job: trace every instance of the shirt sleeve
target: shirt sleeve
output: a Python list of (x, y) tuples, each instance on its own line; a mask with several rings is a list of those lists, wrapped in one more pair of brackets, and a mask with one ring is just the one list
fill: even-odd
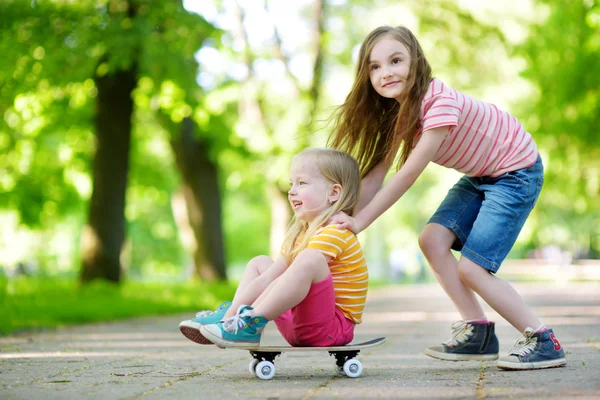
[(309, 241), (307, 248), (317, 249), (325, 255), (333, 258), (334, 259), (338, 257), (343, 251), (346, 246), (347, 240), (343, 236), (344, 230), (332, 227), (327, 227), (313, 236)]
[(443, 126), (448, 126), (453, 127), (458, 125), (461, 109), (457, 101), (453, 97), (445, 95), (440, 95), (433, 99), (429, 108), (424, 114), (422, 122), (422, 132)]

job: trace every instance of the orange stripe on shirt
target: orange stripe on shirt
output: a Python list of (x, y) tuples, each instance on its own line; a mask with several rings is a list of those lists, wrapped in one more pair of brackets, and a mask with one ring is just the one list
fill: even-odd
[(368, 287), (368, 268), (358, 238), (350, 230), (340, 229), (331, 224), (316, 232), (309, 241), (307, 248), (317, 249), (331, 258), (329, 264), (331, 272), (334, 278), (334, 287), (336, 298), (336, 305), (348, 319), (357, 324), (362, 323), (362, 313), (364, 309)]

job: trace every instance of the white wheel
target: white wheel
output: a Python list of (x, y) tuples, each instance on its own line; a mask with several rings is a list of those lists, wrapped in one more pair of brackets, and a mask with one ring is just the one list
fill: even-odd
[(362, 371), (363, 370), (362, 365), (359, 360), (355, 359), (350, 359), (345, 362), (343, 368), (344, 373), (349, 377), (354, 378), (358, 377), (361, 375)]
[(334, 371), (338, 373), (340, 375), (346, 375), (344, 371), (343, 366), (339, 366), (336, 364), (334, 364)]
[(257, 377), (264, 380), (268, 380), (272, 378), (275, 374), (275, 367), (273, 363), (269, 361), (260, 361), (256, 366), (255, 370), (256, 374)]
[(249, 370), (252, 375), (256, 376), (256, 367), (259, 362), (260, 361), (256, 359), (252, 359), (249, 365)]

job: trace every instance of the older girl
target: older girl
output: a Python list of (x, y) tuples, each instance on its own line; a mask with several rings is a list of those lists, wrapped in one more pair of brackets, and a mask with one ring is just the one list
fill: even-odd
[[(563, 349), (552, 331), (544, 326), (510, 285), (494, 275), (512, 247), (539, 195), (543, 182), (543, 166), (536, 144), (517, 119), (493, 105), (477, 100), (449, 87), (432, 76), (431, 68), (415, 36), (407, 28), (382, 26), (372, 31), (362, 44), (355, 82), (344, 104), (340, 108), (329, 144), (355, 155), (361, 167), (362, 189), (359, 211), (355, 216), (340, 213), (331, 220), (341, 228), (348, 228), (357, 234), (378, 218), (407, 191), (431, 161), (465, 174), (449, 192), (420, 235), (419, 243), (437, 279), (464, 319), (453, 325), (453, 338), (441, 345), (428, 348), (425, 354), (444, 360), (494, 360), (498, 358), (498, 344), (493, 322), (488, 321), (476, 297), (475, 292), (523, 335), (507, 357), (500, 359), (497, 366), (508, 369), (536, 369), (566, 365)], [(379, 190), (398, 151), (399, 155), (398, 169), (383, 188)], [(462, 252), (459, 261), (452, 255), (451, 249)]]

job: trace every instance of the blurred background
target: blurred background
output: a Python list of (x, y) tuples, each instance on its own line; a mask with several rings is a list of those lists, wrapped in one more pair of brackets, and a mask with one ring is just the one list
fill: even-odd
[[(286, 196), (290, 157), (307, 146), (325, 146), (331, 113), (344, 100), (352, 84), (358, 50), (366, 34), (379, 25), (405, 25), (416, 33), (436, 76), (450, 86), (498, 106), (517, 116), (538, 143), (546, 168), (545, 185), (537, 205), (500, 273), (514, 279), (600, 279), (600, 3), (595, 0), (513, 0), (501, 2), (469, 0), (298, 0), (3, 0), (0, 7), (0, 298), (5, 325), (0, 332), (88, 320), (199, 308), (230, 296), (247, 260), (259, 254), (277, 254), (290, 214)], [(365, 248), (373, 282), (425, 283), (433, 279), (416, 241), (420, 231), (459, 174), (432, 164), (404, 197), (378, 221), (358, 237)], [(42, 322), (39, 311), (61, 316)], [(74, 305), (91, 307), (73, 315)], [(118, 300), (131, 306), (114, 307)]]

